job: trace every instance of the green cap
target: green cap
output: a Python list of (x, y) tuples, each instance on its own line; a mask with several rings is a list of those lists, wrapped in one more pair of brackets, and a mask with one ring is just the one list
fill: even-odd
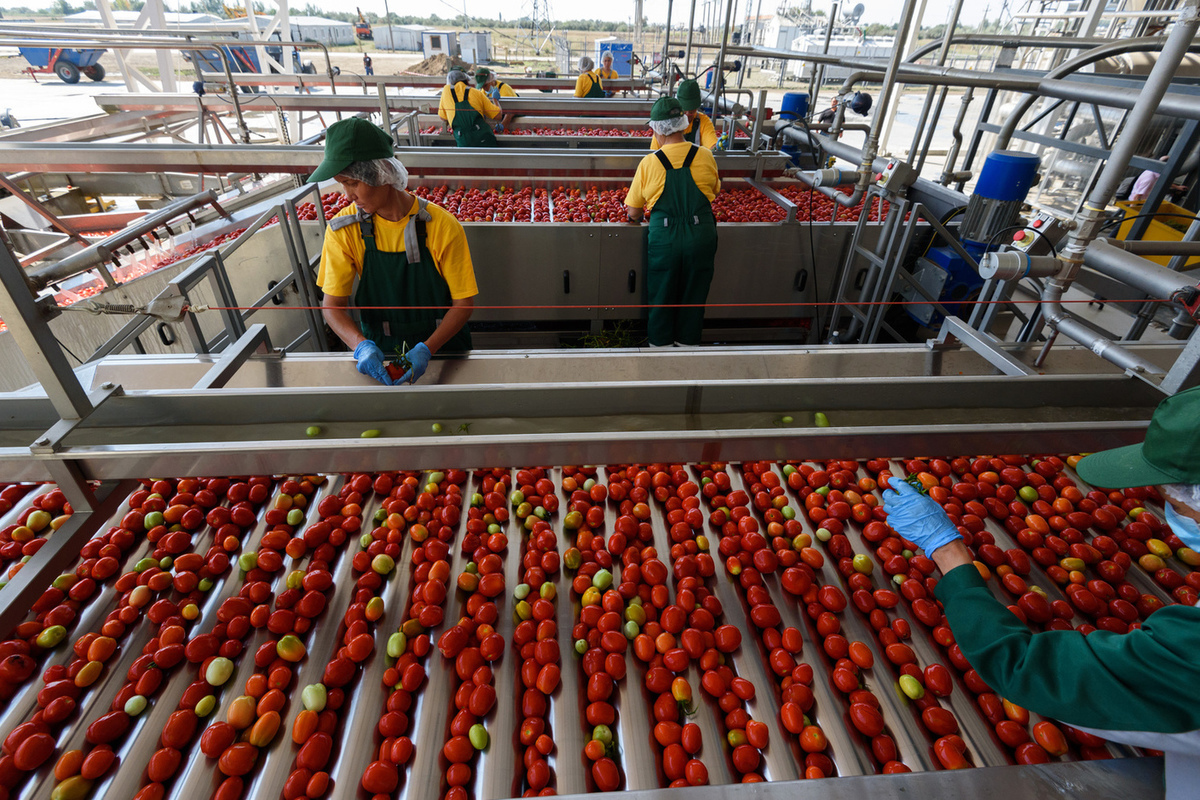
[(676, 91), (676, 97), (685, 111), (691, 111), (698, 110), (701, 105), (701, 93), (698, 83), (694, 80), (688, 79), (680, 82)]
[(677, 99), (669, 97), (661, 97), (653, 105), (650, 117), (651, 121), (661, 121), (681, 117), (685, 114), (680, 103)]
[(346, 170), (353, 163), (392, 157), (394, 153), (392, 137), (373, 123), (360, 117), (351, 117), (337, 122), (327, 128), (323, 161), (308, 179), (307, 183), (314, 183), (332, 178)]
[(1095, 453), (1080, 460), (1075, 469), (1082, 479), (1098, 487), (1116, 489), (1168, 483), (1200, 484), (1200, 386), (1179, 393), (1162, 401), (1154, 411), (1143, 443)]
[(487, 82), (491, 76), (490, 70), (484, 67), (479, 67), (475, 73), (475, 77), (477, 84), (481, 85)]

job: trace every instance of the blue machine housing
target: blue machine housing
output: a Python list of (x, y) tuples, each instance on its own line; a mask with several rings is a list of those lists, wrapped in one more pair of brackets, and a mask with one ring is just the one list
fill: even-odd
[(1000, 201), (1024, 201), (1033, 183), (1040, 165), (1040, 159), (1037, 155), (1018, 151), (1002, 150), (993, 152), (987, 156), (974, 190), (974, 195), (988, 199)]

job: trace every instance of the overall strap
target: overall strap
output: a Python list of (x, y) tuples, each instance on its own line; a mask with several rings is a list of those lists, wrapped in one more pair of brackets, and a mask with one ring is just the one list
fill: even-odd
[(418, 207), (417, 213), (414, 220), (405, 228), (404, 237), (405, 250), (408, 263), (412, 264), (417, 263), (421, 260), (420, 245), (425, 239), (426, 223), (432, 220), (432, 214), (428, 211), (426, 198), (415, 197)]
[(466, 101), (469, 94), (469, 87), (464, 84), (464, 91), (462, 97), (459, 97), (456, 92), (457, 87), (458, 83), (455, 86), (451, 87), (452, 91), (452, 95), (456, 101), (460, 103)]
[(329, 230), (336, 231), (348, 226), (370, 216), (359, 210), (356, 214), (337, 216), (329, 220), (328, 224)]
[(653, 153), (661, 163), (665, 170), (669, 171), (674, 169), (669, 159), (661, 148)]
[(690, 149), (682, 165), (681, 169), (689, 169), (699, 149), (698, 145), (693, 144)]

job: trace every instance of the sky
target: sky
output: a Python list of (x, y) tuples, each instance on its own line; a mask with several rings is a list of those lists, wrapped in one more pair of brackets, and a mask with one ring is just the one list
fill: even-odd
[[(424, 15), (435, 14), (448, 18), (463, 12), (464, 6), (467, 14), (493, 18), (498, 14), (511, 18), (529, 14), (535, 0), (388, 0), (388, 8), (397, 15)], [(549, 2), (552, 20), (603, 19), (613, 21), (632, 21), (634, 5), (633, 0), (599, 3), (592, 0), (536, 0), (540, 3)], [(867, 8), (862, 18), (865, 22), (896, 23), (903, 4), (892, 0), (861, 0)], [(1003, 0), (964, 0), (961, 22), (973, 25), (981, 21), (985, 11), (990, 6), (989, 16), (994, 19)], [(945, 23), (952, 0), (926, 0), (926, 9), (922, 24), (930, 26)], [(644, 14), (653, 22), (666, 22), (668, 0), (644, 0)], [(0, 0), (0, 8), (22, 6), (33, 8), (49, 8), (53, 0)], [(354, 0), (364, 12), (384, 13), (384, 0)], [(689, 0), (676, 0), (672, 15), (674, 24), (685, 19), (690, 5)], [(317, 7), (326, 9), (345, 8), (348, 4), (331, 0), (312, 0)], [(774, 13), (779, 0), (761, 0), (762, 14)], [(737, 8), (735, 19), (745, 18), (745, 0), (734, 0)], [(829, 11), (831, 0), (813, 0), (813, 8)], [(291, 0), (294, 14), (311, 0)], [(169, 10), (179, 9), (179, 0), (166, 0)], [(704, 0), (698, 0), (698, 17)], [(760, 6), (758, 0), (750, 0), (756, 9)], [(853, 6), (851, 0), (845, 0), (843, 6)], [(267, 0), (266, 5), (270, 9), (273, 4)], [(798, 4), (798, 0), (789, 0), (793, 4)]]

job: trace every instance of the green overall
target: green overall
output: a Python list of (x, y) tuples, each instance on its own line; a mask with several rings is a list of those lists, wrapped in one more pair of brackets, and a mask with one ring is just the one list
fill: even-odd
[[(424, 200), (418, 198), (418, 214), (409, 220), (404, 237), (406, 249), (398, 252), (385, 252), (376, 248), (373, 217), (357, 218), (365, 249), (362, 270), (354, 300), (356, 306), (424, 306), (429, 308), (383, 310), (364, 308), (360, 312), (360, 323), (364, 335), (375, 342), (388, 357), (405, 346), (409, 349), (429, 338), (453, 301), (447, 284), (426, 246), (426, 223), (431, 219)], [(469, 328), (465, 326), (440, 349), (441, 353), (462, 353), (472, 348)], [(408, 253), (415, 245), (415, 253)]]
[(700, 119), (698, 115), (692, 121), (687, 131), (685, 131), (684, 136), (685, 140), (693, 144), (698, 144), (700, 127)]
[(648, 269), (646, 279), (649, 305), (648, 332), (650, 345), (661, 346), (673, 344), (696, 345), (700, 343), (704, 313), (704, 307), (680, 308), (658, 308), (663, 305), (705, 303), (714, 271), (717, 232), (711, 204), (695, 183), (689, 168), (700, 149), (693, 144), (681, 167), (675, 169), (662, 149), (654, 153), (666, 170), (664, 187), (651, 212), (647, 242)]
[(592, 82), (591, 86), (588, 91), (584, 96), (586, 98), (602, 98), (607, 96), (602, 87), (601, 80), (596, 76), (588, 73), (588, 76)]
[(499, 144), (491, 127), (483, 117), (468, 101), (470, 89), (465, 86), (461, 98), (457, 94), (457, 84), (450, 89), (455, 102), (455, 113), (451, 127), (458, 147), (495, 147)]

